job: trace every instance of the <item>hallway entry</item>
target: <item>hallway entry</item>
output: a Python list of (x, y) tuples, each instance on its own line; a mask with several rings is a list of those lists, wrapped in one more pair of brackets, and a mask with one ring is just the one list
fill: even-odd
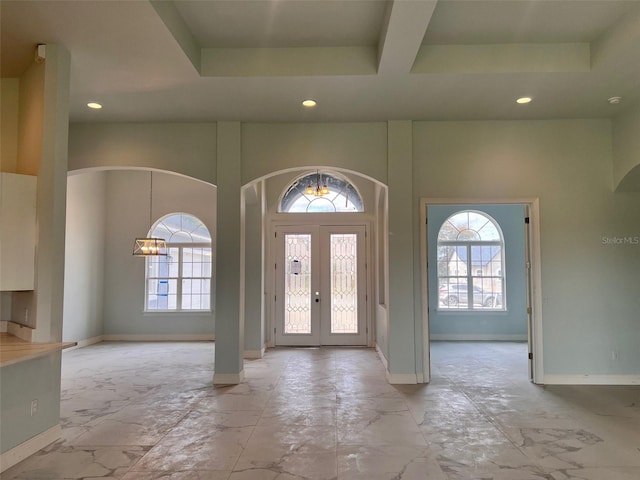
[(427, 199), (423, 212), (428, 219), (423, 230), (426, 253), (423, 257), (423, 280), (427, 286), (425, 307), (428, 314), (425, 364), (433, 366), (430, 351), (434, 342), (476, 342), (491, 341), (523, 342), (522, 360), (529, 366), (523, 373), (523, 378), (537, 382), (536, 372), (541, 372), (541, 360), (539, 323), (535, 323), (534, 308), (540, 301), (539, 295), (533, 298), (533, 279), (539, 271), (533, 272), (532, 252), (537, 251), (536, 233), (531, 231), (531, 221), (538, 217), (532, 213), (536, 202), (491, 203), (430, 203)]
[(311, 346), (332, 345), (367, 345), (367, 333), (365, 238), (366, 229), (364, 225), (347, 226), (341, 225), (301, 225), (297, 226), (277, 226), (275, 233), (276, 249), (275, 276), (276, 296), (275, 339), (277, 345)]

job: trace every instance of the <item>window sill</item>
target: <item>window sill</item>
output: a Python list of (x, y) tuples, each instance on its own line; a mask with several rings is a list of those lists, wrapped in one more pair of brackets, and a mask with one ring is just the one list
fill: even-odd
[(214, 312), (211, 310), (182, 310), (162, 311), (158, 311), (151, 310), (147, 311), (143, 311), (143, 316), (174, 316), (178, 315), (185, 316), (211, 316)]
[(508, 309), (501, 310), (481, 309), (473, 309), (475, 310), (467, 309), (435, 309), (440, 314), (485, 314), (483, 315), (490, 314), (507, 314), (509, 313)]

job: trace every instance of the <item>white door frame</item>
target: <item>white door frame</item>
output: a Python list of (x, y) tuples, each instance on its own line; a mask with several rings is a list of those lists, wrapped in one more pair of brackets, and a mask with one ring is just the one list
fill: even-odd
[(529, 220), (528, 236), (525, 240), (529, 250), (526, 254), (529, 262), (527, 270), (527, 296), (532, 303), (527, 307), (532, 309), (528, 314), (528, 331), (529, 353), (533, 355), (533, 359), (529, 363), (532, 370), (532, 382), (538, 384), (543, 384), (544, 373), (543, 366), (542, 300), (541, 281), (540, 225), (539, 214), (539, 198), (498, 198), (494, 199), (476, 198), (422, 198), (420, 200), (420, 224), (421, 290), (421, 297), (423, 337), (423, 374), (425, 383), (430, 382), (430, 340), (429, 331), (428, 260), (427, 209), (429, 205), (501, 204), (524, 204), (528, 212)]
[(342, 214), (330, 214), (314, 213), (292, 214), (276, 214), (270, 219), (269, 224), (266, 249), (267, 253), (266, 265), (267, 271), (265, 286), (265, 297), (268, 301), (269, 306), (265, 309), (268, 317), (266, 322), (267, 326), (266, 339), (267, 347), (273, 348), (276, 344), (274, 330), (276, 326), (276, 313), (275, 296), (277, 284), (275, 266), (277, 255), (277, 243), (275, 239), (276, 229), (283, 227), (326, 226), (365, 226), (365, 258), (366, 272), (365, 276), (366, 290), (366, 344), (371, 348), (374, 344), (375, 336), (372, 307), (373, 300), (372, 288), (374, 284), (372, 276), (374, 269), (371, 262), (372, 256), (372, 220), (370, 215), (354, 213)]

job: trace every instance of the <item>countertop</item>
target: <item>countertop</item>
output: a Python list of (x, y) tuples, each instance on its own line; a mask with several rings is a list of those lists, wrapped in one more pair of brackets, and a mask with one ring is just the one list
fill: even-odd
[(5, 333), (0, 333), (0, 367), (3, 367), (49, 354), (50, 353), (77, 345), (77, 342), (43, 343), (38, 343), (28, 342), (12, 335)]

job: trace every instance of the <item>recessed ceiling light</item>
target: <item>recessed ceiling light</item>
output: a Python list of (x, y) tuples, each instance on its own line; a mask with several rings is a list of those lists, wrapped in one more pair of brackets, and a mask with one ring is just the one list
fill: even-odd
[(529, 97), (520, 97), (516, 99), (516, 102), (519, 104), (526, 104), (531, 102), (533, 98)]
[(315, 100), (311, 99), (307, 99), (302, 102), (303, 107), (312, 108), (316, 106), (317, 104), (317, 102)]
[(622, 98), (622, 97), (619, 96), (609, 97), (608, 102), (611, 104), (618, 104), (621, 102)]
[(101, 109), (102, 107), (102, 105), (98, 103), (94, 102), (91, 102), (87, 103), (87, 105), (89, 108), (96, 109)]

